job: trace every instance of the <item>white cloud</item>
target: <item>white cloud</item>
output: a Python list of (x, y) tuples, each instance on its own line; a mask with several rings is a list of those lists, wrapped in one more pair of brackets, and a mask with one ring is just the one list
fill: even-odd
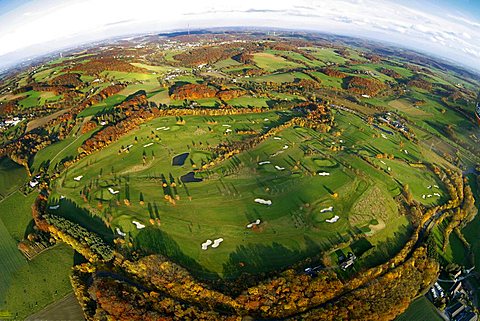
[(428, 13), (390, 1), (356, 0), (338, 0), (334, 1), (320, 0), (245, 0), (232, 2), (220, 0), (206, 0), (202, 1), (190, 0), (177, 1), (137, 0), (133, 3), (125, 0), (78, 0), (74, 1), (52, 0), (35, 0), (0, 17), (0, 44), (0, 65), (3, 55), (33, 46), (48, 46), (52, 50), (65, 45), (123, 34), (153, 31), (162, 31), (188, 27), (251, 26), (276, 27), (315, 30), (357, 36), (364, 36), (380, 40), (384, 40), (425, 50), (466, 63), (479, 68), (478, 54), (480, 50), (480, 22), (446, 12)]

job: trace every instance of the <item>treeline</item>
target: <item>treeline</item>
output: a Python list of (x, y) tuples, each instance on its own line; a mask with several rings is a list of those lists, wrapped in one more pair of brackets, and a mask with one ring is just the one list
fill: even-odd
[(47, 213), (47, 205), (48, 191), (44, 190), (37, 198), (32, 206), (32, 215), (36, 225), (40, 231), (47, 232), (51, 234), (54, 238), (62, 241), (68, 244), (91, 262), (102, 261), (111, 261), (114, 257), (114, 249), (109, 245), (99, 236), (95, 233), (89, 231), (80, 225), (60, 216)]
[(382, 90), (386, 89), (386, 85), (380, 81), (375, 79), (353, 76), (348, 81), (347, 85), (347, 89), (351, 92), (358, 94), (365, 94), (370, 96), (374, 96), (378, 94)]
[(65, 86), (71, 88), (77, 88), (83, 86), (83, 83), (80, 78), (81, 75), (77, 73), (66, 73), (58, 76), (57, 76), (49, 81), (50, 86), (51, 85), (60, 86)]
[(204, 84), (184, 84), (186, 85), (175, 87), (173, 90), (171, 96), (172, 99), (182, 100), (186, 99), (191, 100), (206, 98), (212, 98), (216, 96), (217, 90)]
[(129, 63), (119, 59), (112, 58), (106, 57), (108, 58), (99, 58), (88, 60), (86, 63), (78, 64), (72, 67), (68, 67), (63, 71), (82, 71), (89, 75), (97, 75), (106, 70), (111, 71), (115, 71), (133, 73), (149, 73), (149, 71), (143, 68), (137, 67)]

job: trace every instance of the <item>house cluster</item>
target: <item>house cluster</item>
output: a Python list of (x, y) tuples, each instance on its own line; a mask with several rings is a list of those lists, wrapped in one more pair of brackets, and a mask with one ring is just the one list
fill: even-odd
[(396, 119), (394, 115), (390, 112), (386, 112), (386, 113), (378, 115), (377, 120), (386, 124), (390, 127), (398, 130), (405, 133), (409, 133), (410, 131), (408, 127), (400, 120)]
[(454, 321), (477, 321), (478, 317), (476, 313), (472, 311), (472, 309), (464, 304), (458, 301), (457, 302), (449, 306), (445, 309), (445, 313), (449, 320)]
[(435, 282), (428, 292), (427, 296), (436, 306), (446, 304), (446, 307), (444, 311), (444, 317), (451, 321), (478, 321), (478, 316), (471, 304), (473, 292), (470, 288), (467, 278), (471, 270), (458, 270), (449, 275), (452, 280), (438, 280), (443, 284), (454, 284), (448, 287), (444, 286), (442, 287), (439, 282)]
[(0, 130), (4, 130), (10, 127), (16, 126), (18, 124), (24, 120), (26, 119), (24, 118), (15, 116), (15, 117), (10, 118), (2, 120), (0, 120)]
[(40, 183), (41, 175), (37, 175), (33, 177), (33, 179), (28, 182), (28, 185), (32, 188), (34, 188)]

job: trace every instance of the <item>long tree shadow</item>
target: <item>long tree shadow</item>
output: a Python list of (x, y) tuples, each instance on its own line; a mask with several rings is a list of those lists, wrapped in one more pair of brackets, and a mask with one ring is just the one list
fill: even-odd
[(176, 241), (171, 238), (168, 234), (157, 228), (153, 227), (147, 227), (141, 230), (135, 238), (134, 243), (136, 248), (145, 254), (159, 254), (169, 258), (174, 262), (186, 268), (196, 277), (202, 279), (217, 279), (218, 275), (215, 273), (207, 270), (196, 261), (184, 253)]
[(80, 207), (74, 202), (66, 198), (59, 200), (51, 200), (55, 203), (59, 203), (60, 207), (55, 210), (49, 210), (51, 214), (63, 217), (73, 222), (78, 224), (86, 229), (95, 233), (102, 237), (105, 241), (109, 242), (113, 242), (114, 235), (111, 229), (106, 226), (104, 222), (100, 217), (92, 215), (89, 211), (85, 209)]
[(224, 264), (223, 268), (224, 274), (224, 278), (231, 279), (237, 278), (244, 273), (250, 274), (252, 275), (266, 273), (284, 268), (297, 262), (303, 258), (302, 252), (295, 250), (291, 250), (280, 244), (275, 242), (270, 245), (260, 244), (238, 245), (236, 251), (230, 254), (228, 262)]

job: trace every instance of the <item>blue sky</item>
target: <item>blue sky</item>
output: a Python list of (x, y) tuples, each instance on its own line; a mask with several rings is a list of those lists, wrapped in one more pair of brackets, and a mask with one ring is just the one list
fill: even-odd
[(184, 0), (178, 1), (144, 0), (0, 0), (0, 67), (21, 61), (27, 58), (64, 48), (116, 36), (192, 28), (243, 26), (285, 28), (317, 31), (375, 39), (392, 43), (437, 55), (480, 70), (480, 0), (332, 0), (247, 0), (237, 1), (215, 0)]

